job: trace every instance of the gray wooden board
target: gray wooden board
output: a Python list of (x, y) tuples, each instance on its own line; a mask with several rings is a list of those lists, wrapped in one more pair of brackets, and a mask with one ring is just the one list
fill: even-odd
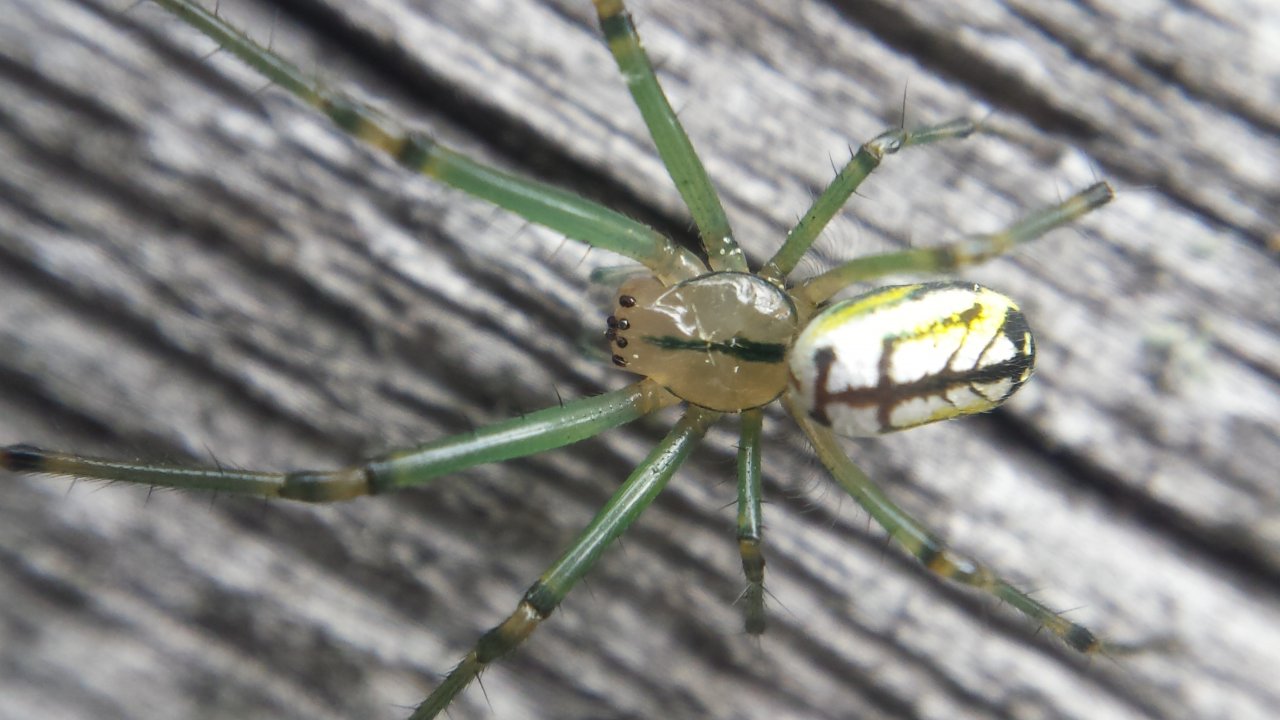
[[(1278, 218), (1280, 91), (1277, 8), (1265, 2), (1108, 4), (963, 2), (636, 2), (632, 11), (752, 258), (767, 254), (855, 144), (898, 122), (904, 93), (909, 122), (986, 115), (1004, 134), (892, 157), (826, 233), (810, 270), (862, 253), (994, 228), (1102, 175), (1121, 187), (1119, 201), (1078, 225), (965, 275), (1019, 297), (1039, 335), (1039, 375), (1007, 408), (988, 416), (847, 445), (857, 462), (939, 532), (1111, 639), (1166, 645), (1116, 661), (1079, 658), (988, 598), (934, 579), (903, 555), (824, 476), (799, 436), (777, 412), (767, 419), (769, 632), (758, 643), (742, 634), (734, 599), (743, 586), (733, 536), (733, 423), (713, 433), (660, 499), (529, 643), (453, 706), (456, 718), (1130, 718), (1269, 718), (1280, 699), (1280, 518)], [(602, 320), (587, 272), (615, 261), (394, 167), (158, 10), (119, 0), (8, 0), (0, 30), (0, 443), (26, 441), (88, 453), (265, 468), (330, 466), (620, 385), (625, 379), (578, 350)], [(555, 557), (671, 422), (666, 415), (554, 453), (460, 473), (421, 490), (324, 507), (7, 476), (0, 487), (0, 716), (7, 718), (400, 718)], [(380, 2), (223, 4), (232, 18), (306, 67), (479, 157), (580, 191), (676, 234), (687, 222), (582, 1)]]

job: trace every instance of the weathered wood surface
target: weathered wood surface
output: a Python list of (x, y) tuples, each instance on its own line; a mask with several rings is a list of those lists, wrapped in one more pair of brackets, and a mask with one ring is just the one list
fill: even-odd
[[(897, 122), (904, 88), (912, 121), (987, 114), (1009, 134), (892, 158), (824, 239), (825, 259), (995, 227), (1101, 174), (1122, 187), (1119, 202), (1080, 225), (969, 274), (1020, 298), (1040, 335), (1038, 378), (1000, 414), (848, 446), (859, 463), (941, 532), (1116, 641), (1169, 640), (1169, 647), (1114, 662), (1077, 658), (989, 600), (934, 580), (894, 549), (824, 477), (795, 433), (771, 416), (766, 517), (772, 628), (759, 644), (741, 635), (734, 599), (742, 584), (732, 536), (732, 433), (715, 433), (669, 490), (531, 642), (455, 705), (453, 718), (588, 718), (1269, 718), (1280, 701), (1280, 512), (1278, 240), (1280, 88), (1276, 9), (1262, 0), (1215, 8), (1163, 2), (1128, 11), (1069, 3), (635, 2), (642, 33), (753, 257), (767, 253), (852, 145)], [(601, 323), (586, 274), (610, 260), (395, 168), (261, 81), (155, 8), (113, 0), (8, 0), (0, 30), (0, 440), (138, 457), (269, 467), (326, 466), (619, 385), (624, 379), (578, 354), (578, 338)], [(0, 716), (7, 718), (397, 718), (512, 604), (662, 432), (658, 422), (608, 434), (565, 451), (459, 474), (419, 491), (325, 508), (5, 476), (0, 487)], [(676, 233), (684, 217), (582, 2), (384, 2), (251, 5), (227, 10), (328, 82), (349, 84), (468, 151), (596, 197)]]

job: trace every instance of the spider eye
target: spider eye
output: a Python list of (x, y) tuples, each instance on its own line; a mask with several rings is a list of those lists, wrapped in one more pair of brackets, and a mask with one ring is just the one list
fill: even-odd
[(875, 435), (955, 417), (990, 410), (1002, 403), (1031, 375), (1034, 362), (1034, 346), (1030, 330), (1018, 306), (1006, 296), (976, 284), (951, 282), (884, 287), (833, 305), (818, 314), (799, 335), (790, 355), (790, 390), (812, 417), (843, 435), (852, 437)]

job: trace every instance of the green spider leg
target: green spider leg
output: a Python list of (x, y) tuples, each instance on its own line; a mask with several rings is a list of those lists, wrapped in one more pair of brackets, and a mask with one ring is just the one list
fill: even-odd
[[(1030, 214), (1001, 231), (969, 237), (939, 246), (858, 257), (792, 288), (794, 301), (813, 310), (833, 295), (858, 282), (898, 273), (937, 273), (983, 262), (1066, 224), (1109, 202), (1115, 196), (1111, 186), (1099, 181), (1061, 202)], [(967, 137), (975, 127), (968, 121), (954, 121), (913, 131), (889, 131), (863, 146), (811, 207), (761, 274), (774, 273), (780, 278), (792, 269), (792, 247), (802, 244), (806, 250), (817, 233), (816, 226), (824, 225), (864, 178), (873, 170), (884, 152), (871, 149), (887, 144), (894, 149), (947, 139)], [(750, 634), (761, 634), (765, 628), (763, 573), (764, 569), (760, 475), (760, 430), (757, 410), (743, 412), (739, 446), (738, 531), (740, 555), (748, 584), (742, 595), (744, 606), (744, 629)], [(1057, 632), (1045, 609), (1004, 582), (1011, 604)], [(870, 480), (845, 458), (842, 462), (853, 468), (840, 470), (823, 460), (834, 476), (860, 477), (878, 494)], [(841, 483), (861, 505), (868, 495), (852, 491), (853, 485), (842, 479)], [(864, 505), (878, 521), (882, 516)], [(958, 574), (956, 580), (977, 584)]]
[(748, 271), (746, 259), (733, 237), (726, 214), (701, 161), (658, 82), (653, 68), (641, 44), (632, 19), (626, 10), (623, 0), (593, 0), (605, 40), (643, 117), (661, 158), (690, 212), (698, 230), (712, 270)]
[(802, 218), (789, 232), (783, 244), (758, 274), (778, 282), (787, 277), (830, 221), (844, 206), (863, 181), (877, 168), (885, 157), (906, 148), (968, 137), (982, 128), (969, 119), (956, 119), (944, 123), (913, 129), (898, 128), (886, 131), (861, 146), (808, 209)]
[(679, 402), (677, 398), (647, 378), (618, 390), (578, 400), (494, 424), (466, 434), (447, 437), (412, 448), (395, 451), (363, 463), (336, 470), (277, 472), (123, 462), (42, 450), (26, 444), (0, 448), (0, 470), (113, 481), (187, 490), (204, 490), (315, 502), (337, 501), (424, 485), (434, 478), (480, 464), (518, 458), (574, 443)]
[(765, 564), (763, 549), (761, 439), (763, 411), (758, 408), (742, 412), (738, 457), (737, 535), (743, 571), (748, 583), (741, 596), (744, 608), (744, 630), (749, 634), (758, 635), (764, 632), (766, 624), (764, 608), (764, 572)]
[[(25, 444), (0, 448), (0, 469), (23, 472), (319, 502), (335, 501), (425, 484), (433, 478), (479, 464), (526, 456), (576, 442), (679, 402), (677, 398), (649, 379), (622, 389), (509, 420), (467, 434), (445, 438), (337, 470), (278, 472), (126, 462), (45, 451)], [(669, 284), (706, 273), (706, 268), (696, 257), (657, 232), (618, 213), (566, 191), (515, 176), (477, 162), (421, 135), (396, 131), (382, 115), (340, 93), (316, 86), (297, 68), (191, 0), (155, 0), (277, 84), (330, 117), (341, 129), (394, 157), (401, 164), (567, 236), (638, 261)], [(692, 408), (552, 567), (530, 588), (512, 616), (489, 632), (412, 715), (415, 719), (435, 717), (487, 664), (513, 650), (548, 616), (614, 538), (623, 533), (659, 492), (720, 413)], [(621, 4), (604, 4), (599, 8), (610, 44), (672, 176), (692, 209), (716, 266), (747, 270), (707, 176), (660, 88)]]
[[(605, 39), (643, 117), (661, 157), (693, 217), (713, 270), (748, 271), (746, 260), (733, 237), (723, 207), (698, 156), (658, 82), (623, 0), (593, 0)], [(969, 120), (960, 120), (915, 130), (891, 130), (864, 144), (790, 233), (784, 245), (759, 274), (767, 279), (779, 281), (792, 270), (825, 226), (885, 155), (895, 153), (901, 148), (968, 136), (978, 128)], [(764, 561), (762, 527), (760, 449), (761, 411), (743, 412), (739, 451), (737, 528), (740, 554), (747, 586), (742, 593), (744, 628), (749, 634), (761, 634), (765, 628), (764, 597)]]
[[(986, 261), (1069, 223), (1114, 199), (1114, 191), (1106, 182), (1096, 183), (1059, 203), (1030, 214), (1005, 229), (938, 246), (858, 257), (792, 287), (792, 298), (811, 313), (837, 293), (857, 283), (897, 273), (940, 273)], [(959, 119), (914, 129), (899, 128), (887, 131), (860, 146), (788, 234), (783, 244), (757, 274), (775, 282), (783, 282), (836, 213), (840, 211), (864, 180), (879, 166), (884, 157), (906, 148), (966, 138), (983, 128), (972, 120)], [(762, 552), (759, 429), (747, 412), (743, 414), (739, 454), (739, 548), (748, 585), (743, 594), (745, 630), (751, 634), (763, 633), (765, 626), (763, 574), (765, 563)], [(871, 481), (846, 458), (842, 461), (853, 469), (845, 475), (862, 477), (874, 491)], [(1006, 583), (1010, 592), (1020, 594), (1025, 602), (1013, 603), (1025, 612), (1031, 600)], [(861, 505), (866, 494), (851, 491), (849, 483), (841, 482)], [(1043, 624), (1052, 625), (1042, 613), (1032, 615)], [(834, 476), (837, 470), (828, 464)]]
[(797, 298), (818, 305), (853, 284), (891, 274), (904, 273), (940, 273), (983, 262), (1008, 252), (1018, 245), (1031, 241), (1054, 229), (1070, 223), (1114, 199), (1114, 191), (1107, 182), (1098, 182), (1080, 191), (1061, 202), (1032, 213), (998, 232), (970, 236), (949, 244), (864, 256), (850, 260), (824, 273), (802, 282), (794, 291)]
[(341, 129), (390, 155), (400, 164), (571, 238), (640, 262), (664, 282), (674, 282), (702, 274), (706, 269), (692, 253), (678, 246), (662, 234), (622, 214), (570, 192), (507, 173), (467, 157), (422, 134), (402, 131), (378, 112), (341, 93), (318, 85), (298, 68), (192, 0), (154, 0), (158, 4), (182, 19), (277, 85), (324, 113)]
[(409, 720), (428, 720), (437, 716), (489, 664), (508, 654), (527, 638), (556, 608), (575, 584), (589, 571), (607, 546), (621, 535), (662, 490), (697, 442), (714, 422), (721, 417), (721, 413), (691, 407), (664, 439), (631, 474), (628, 479), (559, 559), (528, 589), (516, 609), (507, 619), (484, 634), (473, 648), (421, 705), (416, 708)]
[[(803, 431), (824, 466), (843, 489), (883, 527), (890, 537), (935, 574), (981, 589), (1002, 600), (1082, 653), (1125, 652), (1127, 648), (1105, 644), (1085, 627), (1067, 620), (980, 563), (951, 551), (936, 535), (893, 503), (873, 481), (844, 454), (834, 434), (801, 409), (790, 393), (783, 395), (784, 405)], [(897, 273), (938, 273), (983, 262), (1067, 224), (1114, 199), (1114, 191), (1106, 182), (1098, 182), (1054, 205), (1035, 211), (1000, 231), (966, 237), (958, 241), (933, 247), (858, 257), (793, 287), (795, 301), (816, 307), (853, 284)], [(814, 221), (817, 209), (827, 203), (831, 188), (844, 182), (839, 175), (787, 239), (807, 235), (798, 228)], [(962, 129), (962, 120), (935, 127), (943, 131), (925, 136), (934, 139), (967, 136), (962, 132), (951, 133), (947, 128)], [(765, 269), (789, 270), (785, 245)], [(853, 182), (854, 186), (874, 168), (872, 164)], [(857, 164), (857, 155), (849, 166)]]
[(840, 486), (854, 498), (899, 545), (933, 573), (987, 592), (1007, 603), (1077, 651), (1090, 654), (1112, 649), (1084, 626), (1070, 621), (998, 575), (987, 566), (953, 551), (925, 526), (893, 503), (873, 481), (847, 457), (834, 434), (827, 428), (818, 424), (788, 395), (783, 399), (787, 410), (799, 425), (818, 455), (820, 460)]

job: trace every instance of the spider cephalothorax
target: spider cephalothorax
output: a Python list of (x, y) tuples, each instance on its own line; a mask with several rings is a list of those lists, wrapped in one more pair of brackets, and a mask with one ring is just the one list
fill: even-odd
[(753, 274), (737, 272), (715, 272), (668, 287), (652, 276), (630, 280), (619, 289), (617, 307), (610, 319), (608, 335), (614, 348), (613, 363), (621, 368), (652, 378), (681, 399), (706, 408), (734, 413), (776, 400), (786, 386), (786, 354), (796, 335), (799, 315), (790, 296), (782, 289)]

